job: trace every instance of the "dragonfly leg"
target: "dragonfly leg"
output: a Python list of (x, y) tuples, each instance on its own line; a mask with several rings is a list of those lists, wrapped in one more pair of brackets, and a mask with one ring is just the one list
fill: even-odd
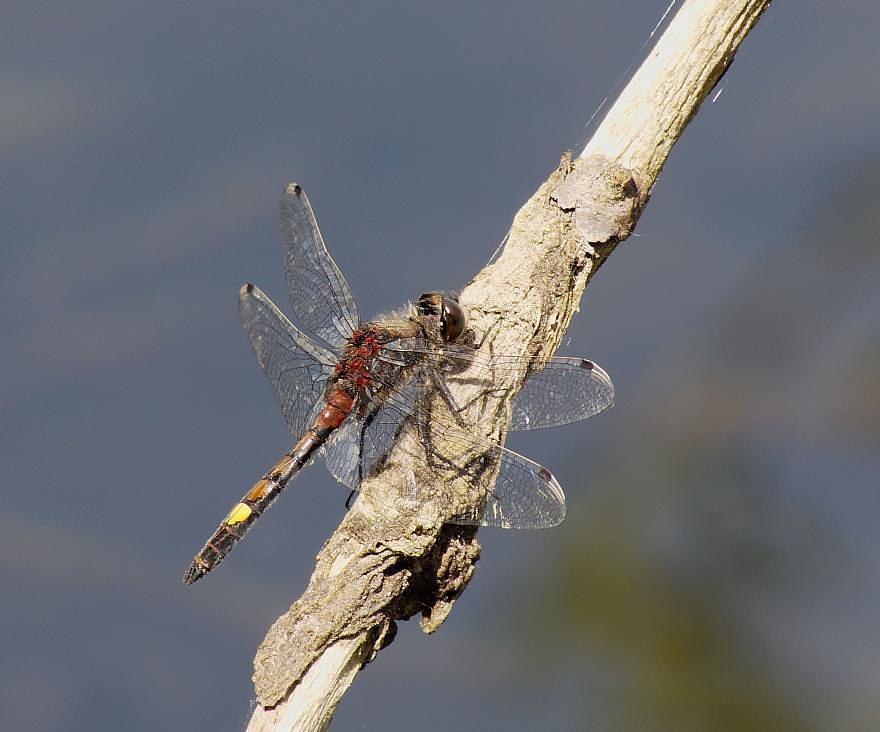
[(462, 412), (474, 402), (472, 401), (464, 407), (460, 406), (444, 380), (433, 376), (432, 375), (431, 380), (443, 399), (458, 424), (463, 427), (467, 427), (466, 423), (461, 415)]
[[(451, 459), (439, 455), (437, 450), (432, 447), (433, 437), (431, 428), (432, 418), (432, 407), (430, 399), (426, 399), (424, 408), (416, 421), (420, 441), (425, 451), (425, 455), (428, 466), (432, 469), (435, 469), (441, 465), (448, 469), (457, 469), (455, 462)], [(454, 407), (449, 407), (461, 426), (467, 429), (466, 425)]]
[(346, 510), (350, 510), (354, 497), (364, 478), (364, 464), (363, 462), (365, 437), (367, 429), (374, 420), (379, 410), (373, 409), (373, 410), (362, 414), (362, 418), (360, 425), (358, 440), (358, 477), (356, 487), (352, 489), (345, 503)]
[[(478, 394), (471, 398), (463, 405), (459, 405), (457, 401), (444, 380), (437, 378), (431, 378), (459, 426), (469, 430), (469, 427), (461, 415), (466, 412), (475, 404), (485, 400), (489, 395), (500, 399), (504, 393), (504, 389), (490, 389), (484, 394)], [(476, 379), (470, 380), (463, 379), (460, 383), (479, 383), (483, 380)]]

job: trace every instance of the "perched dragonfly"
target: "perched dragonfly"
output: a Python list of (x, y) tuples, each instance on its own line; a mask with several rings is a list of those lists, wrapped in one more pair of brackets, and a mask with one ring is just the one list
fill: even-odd
[[(530, 430), (569, 423), (593, 416), (613, 404), (613, 385), (606, 372), (590, 360), (563, 356), (533, 363), (523, 357), (484, 355), (468, 343), (466, 311), (452, 294), (426, 293), (402, 311), (361, 323), (350, 287), (327, 250), (306, 194), (298, 184), (289, 184), (281, 199), (284, 268), (292, 311), (305, 330), (298, 328), (255, 285), (245, 284), (239, 292), (240, 317), (258, 361), (273, 386), (296, 444), (240, 499), (194, 559), (182, 581), (189, 585), (217, 566), (301, 469), (321, 453), (335, 478), (353, 490), (384, 463), (408, 423), (426, 444), (437, 433), (456, 453), (478, 456), (462, 469), (461, 479), (474, 490), (475, 501), (451, 518), (454, 523), (501, 526), (507, 528), (541, 528), (559, 524), (565, 516), (565, 498), (551, 471), (477, 434), (465, 424), (447, 380), (460, 377), (491, 384), (503, 371), (533, 372), (512, 403), (511, 430)], [(438, 398), (448, 407), (441, 412), (433, 407)]]

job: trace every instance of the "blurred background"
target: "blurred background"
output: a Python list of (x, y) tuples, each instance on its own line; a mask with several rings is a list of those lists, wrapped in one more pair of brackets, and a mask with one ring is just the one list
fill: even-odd
[[(7, 730), (239, 730), (250, 716), (252, 656), (268, 625), (303, 591), (317, 553), (344, 513), (345, 492), (316, 464), (216, 573), (189, 589), (179, 581), (191, 558), (231, 505), (292, 442), (238, 323), (236, 288), (250, 280), (284, 304), (276, 205), (284, 184), (298, 179), (308, 191), (330, 247), (368, 317), (429, 289), (462, 287), (488, 260), (520, 206), (568, 149), (583, 145), (589, 118), (643, 49), (667, 1), (527, 3), (149, 2), (4, 3), (0, 45), (0, 458), (3, 510), (0, 537), (0, 728)], [(588, 289), (563, 353), (589, 356), (612, 373), (618, 394), (614, 409), (585, 424), (513, 437), (510, 446), (551, 467), (568, 491), (569, 517), (558, 529), (533, 533), (485, 530), (477, 576), (440, 632), (427, 638), (413, 621), (359, 678), (339, 708), (334, 729), (515, 730), (868, 730), (880, 728), (880, 256), (876, 194), (880, 165), (877, 48), (880, 6), (867, 0), (837, 5), (806, 0), (772, 5), (670, 158), (635, 236), (620, 246)]]

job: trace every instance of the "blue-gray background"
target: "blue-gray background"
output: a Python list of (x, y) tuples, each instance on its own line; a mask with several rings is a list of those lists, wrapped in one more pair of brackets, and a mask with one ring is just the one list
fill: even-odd
[[(315, 465), (220, 570), (191, 589), (179, 584), (184, 567), (231, 504), (291, 443), (236, 319), (236, 290), (250, 280), (284, 303), (275, 208), (284, 183), (298, 179), (308, 189), (328, 242), (368, 316), (428, 289), (460, 287), (488, 260), (517, 209), (566, 150), (582, 142), (585, 122), (638, 54), (666, 1), (514, 3), (156, 2), (3, 3), (0, 27), (0, 386), (2, 513), (0, 517), (0, 728), (7, 730), (237, 730), (249, 718), (251, 658), (268, 625), (304, 589), (315, 554), (343, 514), (345, 494)], [(569, 519), (556, 530), (530, 533), (483, 532), (484, 552), (475, 580), (437, 636), (425, 637), (412, 621), (357, 681), (336, 715), (339, 730), (876, 729), (880, 726), (880, 496), (880, 306), (877, 189), (880, 168), (877, 3), (865, 0), (845, 6), (803, 0), (775, 4), (742, 48), (714, 103), (707, 103), (674, 150), (636, 234), (614, 254), (588, 290), (565, 352), (594, 357), (615, 377), (618, 405), (590, 423), (514, 439), (513, 446), (552, 467), (568, 490)]]

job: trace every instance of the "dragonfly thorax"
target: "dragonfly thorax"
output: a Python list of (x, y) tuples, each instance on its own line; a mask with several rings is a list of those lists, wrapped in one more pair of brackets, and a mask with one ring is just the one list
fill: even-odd
[(375, 357), (382, 348), (383, 341), (377, 333), (368, 326), (354, 330), (345, 346), (335, 369), (339, 381), (346, 382), (359, 389), (364, 388), (369, 380), (370, 368)]

